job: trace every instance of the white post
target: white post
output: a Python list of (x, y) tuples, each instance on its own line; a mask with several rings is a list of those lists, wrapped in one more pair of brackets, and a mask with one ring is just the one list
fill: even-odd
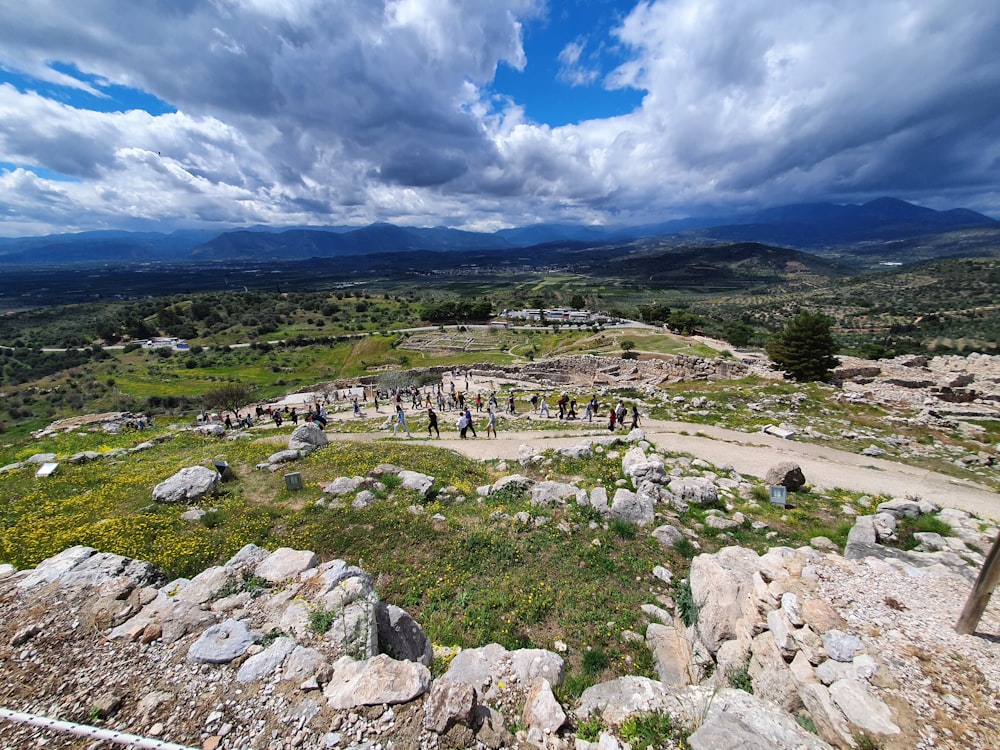
[(154, 739), (142, 737), (113, 730), (78, 724), (11, 710), (0, 708), (0, 718), (53, 731), (140, 748), (144, 750), (198, 750), (190, 747)]

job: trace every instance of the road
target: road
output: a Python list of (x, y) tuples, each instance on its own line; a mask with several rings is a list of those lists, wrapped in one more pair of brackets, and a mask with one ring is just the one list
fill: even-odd
[[(941, 505), (1000, 520), (1000, 494), (986, 486), (902, 463), (859, 455), (819, 444), (785, 440), (760, 433), (746, 433), (698, 424), (646, 419), (642, 425), (648, 440), (661, 450), (688, 454), (718, 466), (728, 464), (744, 475), (763, 479), (770, 466), (783, 461), (793, 461), (801, 467), (808, 483), (813, 487), (842, 488), (857, 492), (898, 497), (916, 495)], [(461, 439), (449, 437), (429, 442), (480, 460), (516, 459), (521, 444), (529, 444), (540, 450), (576, 445), (589, 436), (607, 435), (607, 431), (586, 429), (574, 435), (582, 423), (575, 423), (563, 432), (535, 431), (501, 432), (498, 439)], [(337, 435), (334, 439), (373, 439), (385, 437), (385, 433), (369, 433), (358, 435)], [(414, 435), (423, 439), (423, 420), (410, 418), (410, 425)]]

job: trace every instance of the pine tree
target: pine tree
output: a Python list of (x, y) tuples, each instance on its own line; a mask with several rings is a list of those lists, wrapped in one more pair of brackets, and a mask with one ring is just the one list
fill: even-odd
[(771, 338), (766, 347), (767, 352), (772, 361), (788, 375), (798, 381), (814, 381), (827, 379), (832, 369), (839, 365), (839, 361), (834, 355), (838, 349), (832, 333), (833, 319), (818, 312), (802, 311), (786, 325), (785, 329)]

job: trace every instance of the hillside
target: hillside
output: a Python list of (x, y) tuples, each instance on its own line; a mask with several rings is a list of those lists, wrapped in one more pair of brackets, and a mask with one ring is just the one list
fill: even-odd
[[(3, 451), (10, 464), (0, 472), (2, 534), (0, 568), (0, 663), (6, 675), (2, 705), (201, 747), (323, 746), (484, 747), (596, 748), (601, 731), (628, 742), (708, 750), (729, 735), (747, 746), (828, 748), (863, 741), (885, 749), (989, 746), (997, 734), (999, 608), (991, 605), (976, 636), (956, 636), (949, 628), (997, 527), (990, 521), (946, 506), (979, 501), (996, 518), (995, 494), (967, 480), (991, 481), (997, 404), (991, 401), (996, 358), (953, 358), (931, 362), (848, 363), (843, 389), (752, 379), (735, 363), (681, 357), (632, 361), (580, 357), (440, 376), (442, 387), (515, 395), (516, 415), (501, 414), (498, 439), (465, 439), (457, 438), (452, 412), (442, 412), (442, 440), (422, 441), (424, 410), (408, 409), (413, 438), (388, 439), (387, 409), (331, 401), (329, 426), (275, 427), (266, 419), (247, 431), (161, 422), (140, 433), (120, 429), (128, 414), (65, 421)], [(152, 488), (184, 467), (211, 467), (225, 459), (236, 476), (211, 495), (170, 503)], [(595, 421), (538, 418), (527, 405), (532, 392), (556, 395), (598, 394), (603, 412)], [(772, 506), (760, 475), (787, 460), (802, 462), (807, 486), (789, 478), (788, 507)], [(603, 411), (623, 398), (641, 408), (639, 431), (609, 433)], [(0, 724), (12, 748), (74, 745), (42, 730)], [(378, 625), (384, 615), (435, 644), (430, 671), (419, 665), (428, 643), (417, 638), (402, 645)], [(322, 397), (319, 388), (271, 402), (278, 409)], [(794, 430), (794, 441), (759, 434), (767, 422)], [(949, 392), (978, 388), (977, 404), (952, 403)], [(965, 383), (946, 393), (932, 385), (961, 374)], [(61, 463), (49, 478), (33, 476), (42, 460)], [(298, 471), (305, 489), (295, 492), (282, 478)], [(827, 461), (834, 484), (823, 480), (817, 461)]]

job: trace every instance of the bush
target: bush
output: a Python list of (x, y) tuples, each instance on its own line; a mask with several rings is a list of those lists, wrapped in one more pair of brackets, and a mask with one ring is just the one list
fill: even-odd
[(620, 730), (621, 738), (635, 747), (642, 748), (654, 747), (655, 748), (671, 746), (678, 737), (670, 716), (664, 713), (646, 713), (628, 717), (622, 724)]
[(677, 586), (674, 595), (674, 599), (678, 614), (685, 625), (689, 627), (697, 623), (698, 617), (698, 609), (693, 597), (689, 579), (684, 579)]

